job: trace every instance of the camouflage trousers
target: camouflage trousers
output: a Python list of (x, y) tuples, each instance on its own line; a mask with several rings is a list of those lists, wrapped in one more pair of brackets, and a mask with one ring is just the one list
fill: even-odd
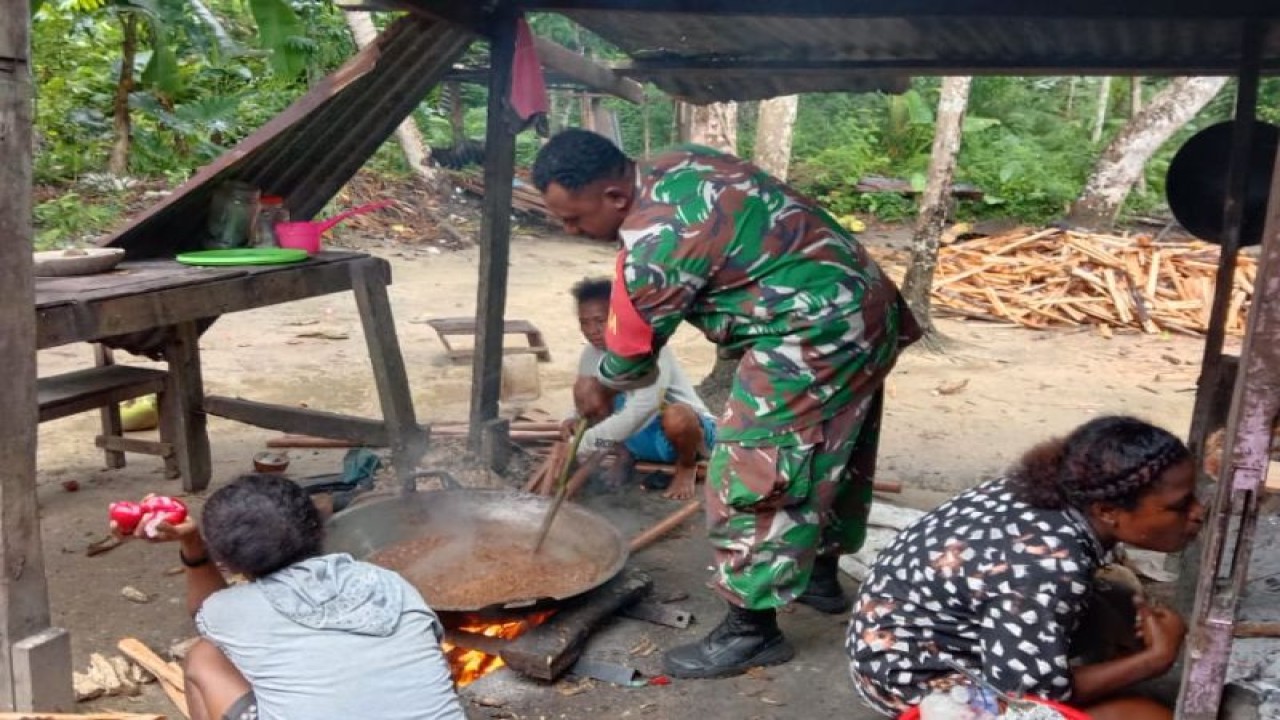
[(710, 585), (733, 604), (756, 610), (781, 607), (791, 602), (806, 589), (815, 559), (858, 551), (865, 540), (867, 515), (871, 504), (883, 393), (882, 387), (868, 397), (860, 398), (826, 422), (775, 438), (769, 445), (746, 445), (721, 441), (715, 446), (708, 468), (706, 491), (708, 534), (715, 551), (715, 575)]

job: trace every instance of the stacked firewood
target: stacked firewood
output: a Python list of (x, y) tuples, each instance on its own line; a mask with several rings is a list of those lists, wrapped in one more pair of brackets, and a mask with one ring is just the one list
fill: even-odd
[[(1022, 230), (948, 245), (940, 249), (932, 293), (936, 309), (971, 318), (1002, 321), (1030, 328), (1100, 325), (1105, 333), (1112, 328), (1128, 328), (1150, 333), (1202, 334), (1208, 329), (1220, 248), (1203, 242), (1157, 243), (1145, 236), (1127, 237), (1049, 229), (1033, 232)], [(1235, 273), (1228, 308), (1227, 332), (1242, 335), (1258, 266), (1254, 258), (1241, 255)]]

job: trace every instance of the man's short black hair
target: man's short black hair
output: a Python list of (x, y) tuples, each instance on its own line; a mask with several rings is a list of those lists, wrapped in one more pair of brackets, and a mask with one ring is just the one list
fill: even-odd
[(609, 302), (611, 297), (612, 281), (609, 277), (597, 277), (595, 278), (585, 278), (571, 287), (571, 292), (578, 306), (586, 302), (601, 300)]
[(319, 513), (306, 492), (295, 483), (278, 475), (264, 474), (244, 474), (213, 493), (205, 504), (202, 514), (202, 530), (206, 545), (212, 557), (232, 571), (245, 574), (252, 578), (260, 578), (300, 561), (320, 554), (323, 541), (323, 526)]
[(556, 183), (571, 191), (576, 191), (597, 180), (621, 177), (627, 168), (628, 158), (612, 141), (598, 134), (577, 127), (562, 131), (553, 137), (540, 150), (532, 168), (532, 181), (539, 191), (545, 192), (551, 183)]

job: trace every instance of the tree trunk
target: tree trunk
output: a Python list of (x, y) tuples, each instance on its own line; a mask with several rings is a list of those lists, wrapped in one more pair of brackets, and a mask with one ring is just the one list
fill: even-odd
[(113, 175), (122, 177), (127, 175), (131, 141), (131, 119), (129, 99), (135, 85), (134, 76), (134, 67), (136, 60), (138, 33), (138, 20), (136, 14), (126, 12), (121, 15), (123, 32), (121, 65), (113, 101), (113, 126), (114, 140), (109, 158), (108, 171)]
[(1151, 156), (1175, 133), (1196, 115), (1227, 83), (1226, 77), (1178, 77), (1149, 101), (1136, 117), (1125, 126), (1102, 152), (1079, 197), (1072, 205), (1066, 221), (1076, 226), (1094, 229), (1106, 229), (1112, 225), (1129, 192)]
[(215, 38), (219, 51), (225, 56), (231, 56), (236, 50), (236, 44), (219, 19), (207, 6), (202, 0), (189, 0), (193, 12), (208, 28)]
[(792, 146), (793, 131), (798, 109), (798, 96), (791, 95), (764, 100), (759, 105), (759, 112), (754, 150), (754, 163), (762, 169), (784, 182), (787, 178)]
[(691, 111), (690, 118), (690, 142), (709, 147), (728, 153), (737, 153), (737, 127), (738, 119), (737, 104), (733, 102), (689, 106)]
[[(464, 110), (460, 84), (454, 80), (446, 84), (445, 88), (449, 98), (450, 124), (454, 148), (460, 147), (466, 139)], [(561, 123), (562, 127), (567, 124), (567, 117)]]
[[(428, 154), (427, 147), (411, 114), (400, 125), (396, 131), (396, 136), (408, 165), (415, 173), (430, 185), (436, 185), (439, 181), (439, 173), (428, 164)], [(357, 47), (362, 49), (375, 41), (378, 33), (370, 15), (366, 12), (345, 12), (344, 15)]]
[[(683, 140), (730, 153), (736, 153), (737, 143), (737, 106), (735, 102), (706, 105), (693, 105), (681, 103), (681, 131), (687, 133)], [(702, 381), (697, 388), (699, 395), (713, 412), (721, 413), (727, 400), (738, 365), (738, 360), (718, 357), (713, 369)]]
[[(1131, 103), (1130, 110), (1130, 120), (1136, 118), (1141, 111), (1143, 103), (1142, 92), (1142, 78), (1137, 76), (1133, 76), (1130, 82), (1130, 99)], [(1147, 189), (1145, 177), (1145, 173), (1140, 173), (1137, 182), (1137, 188), (1140, 193), (1145, 193)]]
[(923, 346), (939, 351), (940, 343), (930, 313), (930, 293), (937, 262), (939, 241), (946, 222), (955, 167), (961, 143), (963, 122), (967, 110), (971, 77), (947, 77), (942, 80), (929, 170), (912, 241), (912, 257), (902, 288), (903, 295), (925, 334)]
[(1091, 138), (1093, 143), (1097, 143), (1101, 141), (1109, 106), (1111, 83), (1111, 76), (1101, 78), (1094, 125)]

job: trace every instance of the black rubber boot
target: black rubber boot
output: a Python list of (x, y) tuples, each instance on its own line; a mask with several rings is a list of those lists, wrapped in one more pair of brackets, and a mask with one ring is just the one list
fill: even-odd
[(820, 557), (815, 560), (814, 567), (807, 587), (804, 593), (796, 598), (796, 602), (808, 605), (821, 612), (829, 614), (842, 614), (850, 610), (851, 602), (841, 586), (838, 578), (839, 574), (838, 557)]
[(730, 606), (728, 613), (719, 625), (700, 641), (672, 649), (664, 655), (664, 667), (668, 675), (680, 678), (720, 678), (741, 674), (754, 667), (777, 665), (789, 661), (794, 655), (794, 651), (777, 626), (775, 609), (756, 611)]

